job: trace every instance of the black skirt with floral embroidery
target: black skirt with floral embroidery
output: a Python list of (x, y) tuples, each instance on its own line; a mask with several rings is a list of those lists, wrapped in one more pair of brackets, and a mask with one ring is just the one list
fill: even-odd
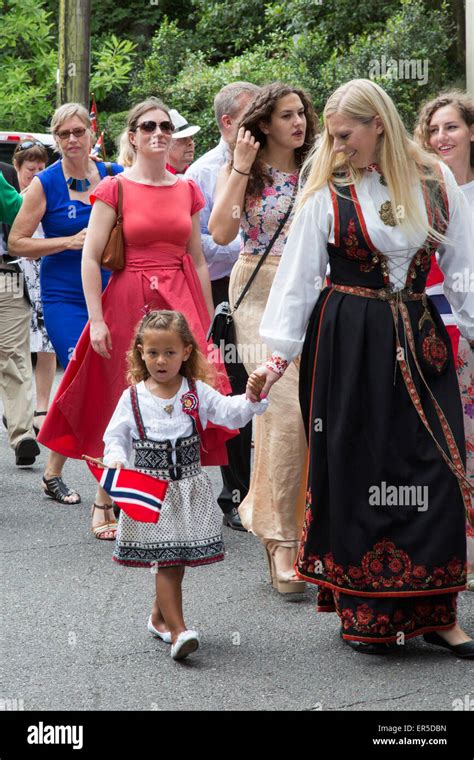
[(423, 295), (432, 249), (428, 246), (414, 255), (401, 296), (392, 296), (387, 259), (373, 247), (356, 209), (353, 194), (348, 190), (345, 198), (337, 195), (338, 225), (335, 245), (328, 245), (331, 268), (331, 286), (322, 292), (308, 325), (300, 372), (300, 400), (310, 448), (307, 502), (303, 537), (296, 565), (299, 576), (319, 586), (318, 610), (337, 612), (341, 620), (343, 638), (368, 642), (391, 642), (454, 626), (456, 619), (456, 595), (466, 587), (465, 509), (471, 497), (463, 479), (465, 448), (461, 402), (449, 338), (434, 305)]

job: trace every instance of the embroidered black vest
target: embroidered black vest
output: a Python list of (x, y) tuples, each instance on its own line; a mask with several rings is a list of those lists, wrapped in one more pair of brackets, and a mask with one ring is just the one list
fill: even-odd
[[(371, 241), (354, 184), (335, 187), (331, 182), (330, 189), (334, 212), (335, 242), (327, 244), (331, 272), (330, 279), (333, 284), (355, 286), (377, 289), (390, 288), (390, 257), (377, 250)], [(442, 183), (431, 180), (422, 184), (429, 223), (439, 234), (444, 234), (449, 220), (449, 209), (447, 197)], [(405, 286), (410, 291), (420, 293), (424, 291), (431, 261), (431, 256), (439, 246), (439, 242), (429, 239), (425, 243), (414, 255), (409, 266)], [(440, 205), (443, 210), (442, 214), (438, 213)], [(430, 185), (430, 194), (426, 185)]]
[[(158, 441), (152, 440), (146, 437), (145, 428), (141, 414), (136, 387), (131, 385), (130, 392), (133, 413), (139, 436), (139, 440), (134, 440), (133, 445), (135, 456), (134, 466), (139, 471), (163, 480), (177, 480), (198, 475), (201, 471), (200, 454), (200, 437), (197, 431), (195, 421), (192, 416), (193, 432), (190, 436), (177, 438), (174, 448), (170, 440)], [(175, 452), (176, 462), (173, 462), (173, 452)]]

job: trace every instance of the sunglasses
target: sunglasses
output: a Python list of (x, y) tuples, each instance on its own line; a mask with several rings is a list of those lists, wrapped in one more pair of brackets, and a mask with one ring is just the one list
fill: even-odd
[(39, 141), (28, 140), (21, 143), (16, 147), (15, 152), (16, 153), (20, 153), (18, 152), (24, 151), (36, 146), (43, 148), (46, 147)]
[(62, 130), (55, 133), (58, 138), (63, 141), (68, 140), (71, 134), (76, 138), (80, 138), (84, 136), (87, 130), (83, 128), (75, 128), (71, 130)]
[(140, 124), (132, 131), (136, 131), (138, 129), (145, 133), (153, 133), (158, 126), (160, 131), (167, 134), (172, 134), (174, 131), (174, 126), (171, 121), (167, 121), (157, 122), (153, 120), (146, 120)]

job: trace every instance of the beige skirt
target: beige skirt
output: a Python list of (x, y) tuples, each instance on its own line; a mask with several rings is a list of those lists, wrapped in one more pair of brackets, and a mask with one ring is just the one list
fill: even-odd
[[(269, 395), (269, 406), (266, 413), (255, 418), (255, 438), (254, 461), (249, 492), (239, 507), (239, 512), (244, 528), (261, 538), (282, 541), (300, 541), (305, 506), (307, 447), (298, 397), (299, 370), (293, 361), (282, 377), (272, 388)], [(280, 258), (269, 255), (235, 315), (235, 328), (240, 357), (249, 374), (264, 363), (272, 353), (260, 339), (259, 330), (260, 324)], [(230, 280), (230, 300), (232, 307), (258, 262), (258, 256), (241, 255), (233, 268)]]

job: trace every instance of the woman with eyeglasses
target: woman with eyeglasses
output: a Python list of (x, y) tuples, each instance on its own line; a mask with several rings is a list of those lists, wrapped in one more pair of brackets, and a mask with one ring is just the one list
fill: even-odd
[[(102, 178), (110, 171), (115, 174), (124, 170), (117, 164), (108, 165), (91, 160), (90, 155), (95, 138), (87, 110), (78, 103), (68, 103), (58, 107), (53, 116), (50, 129), (55, 139), (60, 159), (33, 178), (11, 231), (9, 240), (10, 250), (14, 255), (34, 259), (41, 259), (40, 279), (45, 327), (62, 366), (66, 369), (87, 320), (87, 309), (81, 278), (82, 249), (91, 212), (90, 197)], [(43, 478), (43, 489), (47, 496), (63, 504), (76, 504), (80, 502), (80, 495), (65, 484), (62, 478), (62, 471), (68, 452), (54, 449), (50, 454)], [(110, 274), (103, 271), (100, 278), (101, 291), (106, 285)], [(43, 228), (44, 238), (33, 237), (40, 222)]]
[[(174, 127), (165, 106), (155, 98), (150, 98), (131, 109), (128, 119), (128, 138), (137, 158), (119, 178), (106, 177), (92, 194), (93, 208), (85, 242), (82, 272), (84, 289), (90, 321), (79, 342), (42, 429), (39, 441), (64, 455), (79, 458), (83, 454), (100, 458), (104, 448), (102, 437), (126, 384), (126, 356), (133, 338), (135, 327), (149, 308), (177, 310), (184, 314), (203, 351), (207, 353), (208, 348), (205, 337), (213, 310), (210, 282), (201, 246), (199, 212), (204, 205), (203, 197), (194, 182), (174, 176), (166, 168), (166, 161)], [(123, 232), (125, 247), (125, 269), (114, 272), (103, 296), (100, 263), (104, 249), (117, 219), (119, 181), (122, 189)], [(215, 428), (206, 432), (204, 464), (221, 464), (225, 458), (224, 440), (227, 435)], [(106, 493), (99, 487), (94, 504), (95, 509), (111, 503)], [(230, 387), (224, 375), (219, 389), (229, 393)]]

